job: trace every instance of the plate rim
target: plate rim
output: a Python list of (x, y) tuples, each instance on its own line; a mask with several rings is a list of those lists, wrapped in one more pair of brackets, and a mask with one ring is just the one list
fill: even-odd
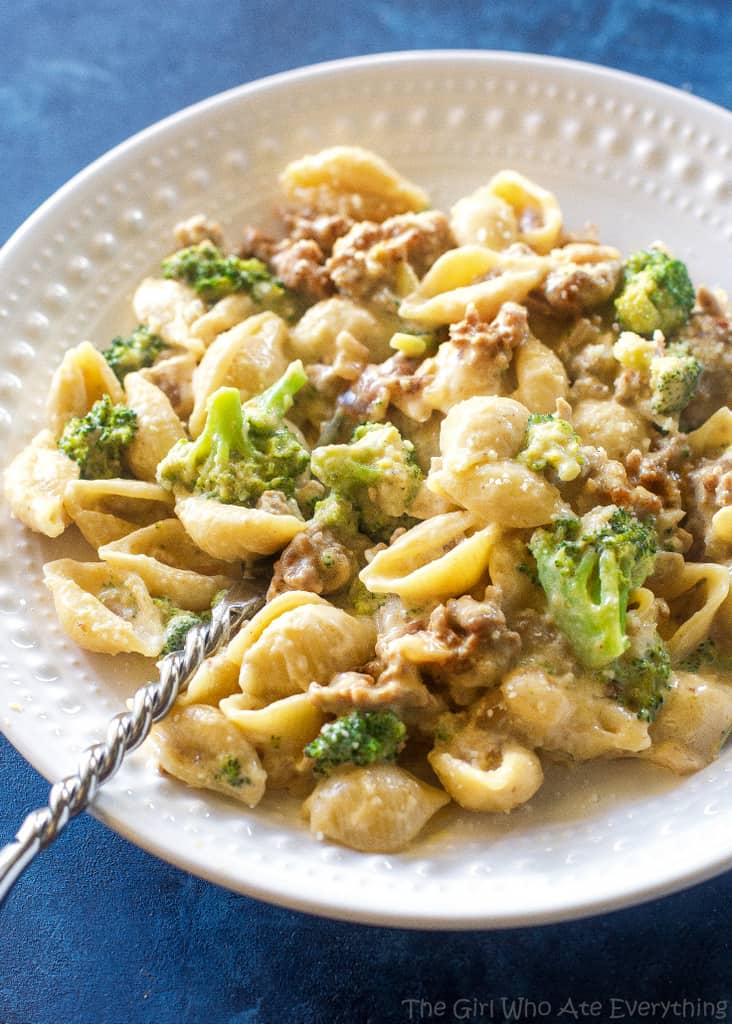
[[(224, 869), (211, 865), (136, 827), (135, 822), (116, 815), (104, 790), (89, 813), (124, 838), (168, 863), (231, 890), (274, 905), (331, 918), (379, 926), (393, 926), (405, 928), (467, 930), (509, 928), (580, 919), (640, 904), (690, 887), (728, 871), (732, 866), (732, 843), (727, 853), (703, 864), (693, 861), (687, 870), (633, 887), (622, 893), (566, 901), (560, 909), (550, 906), (531, 912), (490, 914), (482, 908), (472, 911), (463, 904), (455, 914), (426, 910), (410, 913), (381, 908), (369, 910), (362, 901), (348, 901), (335, 888), (326, 896), (298, 896), (265, 880), (235, 878)], [(131, 151), (173, 128), (177, 129), (188, 120), (196, 120), (209, 111), (257, 93), (330, 74), (356, 72), (363, 68), (385, 68), (426, 61), (435, 64), (471, 61), (489, 68), (494, 65), (555, 69), (561, 73), (573, 72), (612, 82), (625, 82), (651, 94), (725, 118), (732, 126), (732, 112), (711, 101), (662, 82), (600, 64), (528, 52), (472, 49), (427, 50), (385, 51), (385, 52), (325, 61), (293, 68), (237, 85), (183, 107), (126, 138), (89, 163), (58, 188), (15, 229), (0, 250), (0, 267), (4, 266), (43, 220), (73, 193)], [(10, 738), (0, 723), (0, 729), (22, 757), (51, 782), (51, 776), (36, 766), (24, 743)]]
[(678, 101), (698, 106), (716, 115), (723, 114), (732, 122), (732, 111), (712, 101), (675, 86), (607, 65), (571, 58), (521, 51), (457, 48), (384, 51), (373, 54), (340, 58), (300, 66), (236, 85), (189, 104), (135, 132), (92, 160), (43, 200), (11, 234), (0, 248), (0, 264), (21, 239), (48, 211), (87, 179), (129, 150), (145, 142), (147, 138), (187, 119), (195, 117), (205, 110), (261, 90), (286, 84), (293, 80), (317, 77), (321, 75), (355, 68), (432, 60), (442, 62), (471, 59), (507, 64), (515, 63), (578, 71), (600, 78), (609, 77), (672, 97)]

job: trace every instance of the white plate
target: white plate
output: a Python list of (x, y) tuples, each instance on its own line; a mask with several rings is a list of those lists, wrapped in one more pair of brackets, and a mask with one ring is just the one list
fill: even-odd
[[(557, 193), (570, 226), (595, 221), (602, 239), (627, 250), (661, 238), (689, 263), (696, 281), (732, 287), (732, 115), (680, 92), (609, 70), (540, 57), (470, 52), (398, 54), (327, 64), (274, 77), (212, 98), (153, 127), (111, 152), (64, 187), (17, 232), (0, 257), (0, 444), (13, 455), (41, 425), (47, 383), (64, 350), (85, 337), (101, 344), (133, 325), (129, 302), (135, 284), (167, 252), (173, 223), (201, 209), (218, 218), (234, 240), (241, 225), (266, 218), (279, 169), (291, 158), (326, 145), (351, 142), (371, 147), (430, 190), (436, 206), (443, 207), (503, 166), (515, 166)], [(359, 921), (426, 927), (508, 926), (569, 918), (649, 898), (716, 874), (732, 864), (732, 749), (715, 764), (687, 780), (630, 762), (551, 772), (537, 800), (508, 818), (447, 815), (410, 854), (372, 857), (316, 841), (296, 819), (293, 806), (269, 804), (252, 812), (160, 777), (145, 752), (138, 752), (98, 797), (96, 816), (141, 846), (189, 870), (235, 890), (289, 906)], [(0, 724), (12, 743), (49, 779), (71, 771), (82, 748), (103, 736), (103, 725), (145, 673), (136, 658), (105, 659), (79, 651), (62, 635), (41, 580), (41, 565), (60, 549), (24, 530), (5, 515), (0, 523)]]

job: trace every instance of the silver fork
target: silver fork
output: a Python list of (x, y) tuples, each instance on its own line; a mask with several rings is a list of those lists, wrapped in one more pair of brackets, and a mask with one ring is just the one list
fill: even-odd
[(135, 749), (145, 740), (154, 724), (166, 716), (180, 693), (184, 691), (199, 666), (229, 640), (246, 619), (250, 618), (266, 603), (263, 594), (245, 596), (243, 584), (238, 584), (214, 607), (210, 622), (189, 631), (183, 650), (168, 655), (161, 660), (159, 679), (140, 687), (132, 697), (132, 709), (117, 715), (108, 723), (105, 741), (94, 744), (85, 751), (75, 773), (53, 784), (47, 806), (32, 812), (24, 819), (13, 841), (0, 849), (0, 905), (24, 870), (37, 854), (53, 842), (69, 821), (89, 805), (102, 785), (117, 772), (126, 754)]

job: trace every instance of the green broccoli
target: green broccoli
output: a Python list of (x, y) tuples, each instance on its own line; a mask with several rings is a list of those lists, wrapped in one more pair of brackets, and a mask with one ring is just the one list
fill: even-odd
[(163, 261), (162, 268), (165, 277), (181, 280), (189, 284), (208, 302), (214, 302), (234, 292), (246, 292), (260, 306), (273, 311), (288, 320), (296, 319), (302, 310), (300, 301), (297, 296), (272, 274), (264, 262), (255, 258), (243, 259), (235, 255), (227, 255), (207, 241), (182, 249)]
[(651, 405), (653, 412), (663, 415), (670, 415), (682, 411), (693, 397), (703, 370), (702, 363), (681, 346), (671, 346), (665, 355), (653, 357), (650, 363)]
[(114, 405), (108, 394), (96, 402), (85, 416), (69, 419), (57, 443), (60, 450), (80, 466), (80, 474), (83, 479), (106, 479), (120, 476), (122, 471), (122, 455), (125, 448), (134, 438), (138, 428), (137, 416), (133, 409), (121, 404)]
[(165, 637), (161, 654), (165, 655), (183, 649), (188, 634), (191, 629), (208, 621), (211, 615), (199, 616), (192, 612), (181, 612), (170, 619), (166, 627)]
[(235, 788), (240, 788), (244, 785), (251, 785), (251, 778), (242, 774), (240, 759), (231, 754), (226, 754), (221, 757), (220, 766), (215, 775), (215, 780), (224, 782)]
[(588, 461), (581, 450), (582, 440), (569, 422), (554, 414), (534, 414), (529, 415), (526, 439), (523, 447), (516, 459), (538, 473), (549, 468), (553, 471), (560, 482), (568, 482), (577, 478)]
[(672, 258), (660, 249), (640, 250), (631, 255), (625, 263), (622, 289), (615, 301), (615, 312), (621, 326), (642, 335), (651, 336), (658, 329), (668, 337), (684, 325), (694, 305), (695, 293), (685, 263)]
[(296, 360), (290, 364), (284, 374), (267, 389), (244, 404), (244, 413), (251, 429), (259, 434), (270, 434), (282, 428), (282, 421), (292, 408), (296, 394), (309, 382), (301, 360)]
[(370, 592), (362, 581), (356, 576), (353, 580), (347, 592), (348, 609), (355, 615), (362, 616), (371, 616), (387, 601), (387, 594), (375, 594)]
[(340, 765), (349, 764), (364, 766), (379, 761), (394, 760), (403, 747), (406, 740), (406, 729), (402, 721), (391, 710), (366, 712), (355, 710), (322, 727), (319, 734), (304, 750), (305, 755), (313, 760), (314, 772), (319, 775), (327, 775)]
[(234, 388), (221, 388), (210, 397), (205, 428), (195, 441), (178, 441), (158, 466), (157, 478), (160, 485), (170, 490), (183, 490), (225, 503), (252, 507), (265, 490), (276, 490), (292, 497), (297, 478), (308, 465), (308, 453), (282, 419), (292, 404), (294, 395), (305, 382), (306, 378), (301, 361), (291, 363), (283, 377), (265, 392), (242, 407), (238, 390)]
[(557, 519), (550, 529), (541, 528), (534, 531), (528, 547), (536, 560), (540, 583), (546, 594), (550, 611), (580, 660), (589, 668), (601, 668), (622, 655), (629, 646), (626, 630), (626, 615), (630, 590), (641, 585), (653, 569), (657, 547), (655, 528), (637, 519), (632, 512), (612, 506), (603, 506), (592, 510), (580, 519)]
[(204, 611), (199, 614), (176, 606), (169, 598), (153, 598), (154, 603), (158, 608), (162, 615), (165, 628), (165, 633), (161, 656), (183, 649), (188, 633), (191, 629), (204, 623), (210, 621), (211, 615), (210, 611)]
[(349, 443), (328, 445), (317, 448), (312, 452), (311, 467), (313, 474), (336, 493), (339, 498), (350, 502), (358, 516), (359, 528), (371, 538), (387, 539), (396, 528), (407, 523), (406, 512), (417, 492), (423, 477), (417, 461), (413, 444), (402, 438), (398, 430), (391, 423), (366, 423), (356, 428)]
[(151, 366), (160, 352), (167, 347), (163, 340), (144, 325), (140, 325), (126, 338), (118, 336), (113, 339), (109, 348), (103, 350), (102, 354), (120, 381), (129, 373)]
[(358, 533), (358, 517), (351, 503), (336, 492), (331, 491), (326, 497), (316, 503), (314, 508), (313, 517), (322, 527), (330, 530), (340, 537), (351, 537)]
[(636, 713), (639, 718), (652, 722), (665, 699), (665, 692), (669, 689), (671, 672), (669, 652), (660, 637), (655, 632), (652, 637), (638, 644), (632, 641), (628, 650), (610, 665), (611, 678), (619, 700), (628, 708)]

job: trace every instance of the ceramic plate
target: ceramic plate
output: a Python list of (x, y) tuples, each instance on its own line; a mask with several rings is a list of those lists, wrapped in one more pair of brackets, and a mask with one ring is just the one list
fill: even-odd
[[(280, 168), (297, 155), (336, 143), (356, 143), (372, 148), (430, 191), (435, 206), (443, 208), (505, 166), (517, 168), (557, 193), (569, 226), (594, 221), (602, 239), (627, 251), (661, 238), (688, 262), (697, 282), (732, 287), (732, 115), (689, 95), (611, 70), (540, 57), (472, 52), (414, 53), (338, 62), (287, 73), (219, 95), (171, 117), (121, 145), (70, 182), (19, 229), (0, 258), (0, 442), (12, 455), (40, 428), (49, 376), (66, 348), (88, 338), (100, 344), (134, 326), (130, 306), (134, 286), (168, 251), (173, 223), (200, 210), (217, 218), (234, 240), (242, 223), (266, 221)], [(509, 817), (482, 817), (446, 811), (413, 851), (398, 856), (364, 855), (312, 838), (287, 801), (267, 803), (253, 812), (161, 777), (144, 749), (136, 753), (99, 796), (94, 811), (106, 824), (161, 857), (237, 891), (289, 906), (351, 920), (421, 927), (497, 927), (570, 918), (646, 899), (711, 876), (732, 865), (732, 749), (702, 773), (682, 780), (646, 765), (622, 762), (551, 771), (536, 800)], [(103, 737), (105, 724), (150, 669), (132, 657), (104, 658), (78, 651), (62, 634), (41, 579), (41, 566), (62, 548), (26, 531), (4, 513), (0, 525), (0, 724), (12, 743), (49, 779), (72, 771), (82, 748)]]

